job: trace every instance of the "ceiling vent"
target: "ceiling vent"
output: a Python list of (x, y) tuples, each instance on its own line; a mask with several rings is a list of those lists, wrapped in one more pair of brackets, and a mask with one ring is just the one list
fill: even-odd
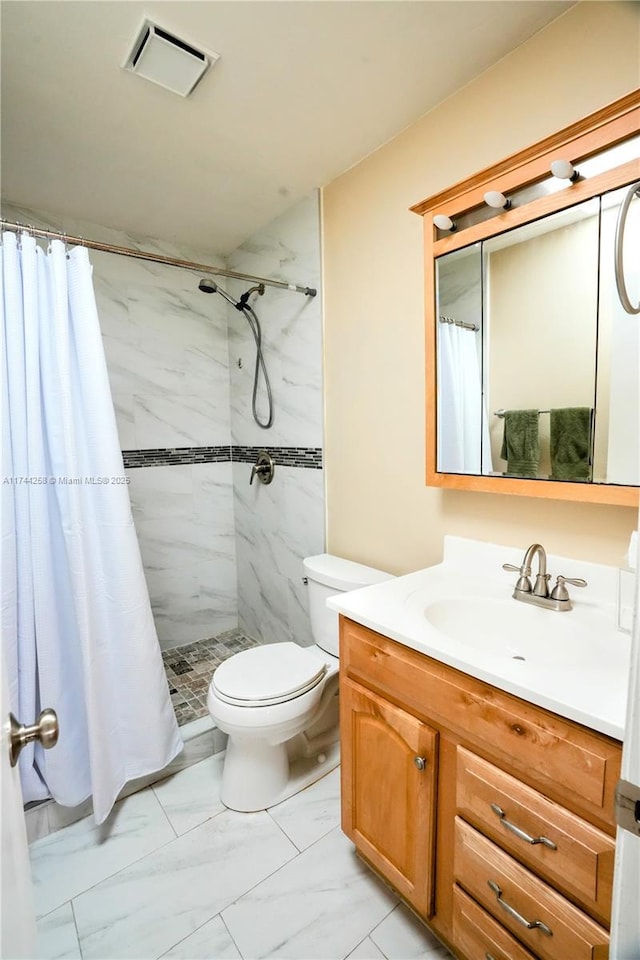
[(188, 96), (194, 89), (205, 73), (219, 58), (218, 53), (206, 53), (166, 31), (150, 21), (146, 19), (137, 35), (125, 64), (124, 68), (163, 87), (184, 97)]

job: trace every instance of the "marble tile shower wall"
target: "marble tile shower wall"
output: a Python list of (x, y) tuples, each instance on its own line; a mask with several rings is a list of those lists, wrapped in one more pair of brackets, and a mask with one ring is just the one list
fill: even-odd
[[(198, 277), (188, 271), (91, 250), (94, 284), (122, 450), (230, 445), (229, 365), (226, 315), (221, 298), (205, 298), (197, 289)], [(163, 649), (222, 632), (237, 626), (237, 591), (231, 462), (226, 461), (128, 469), (132, 507), (158, 634)], [(6, 205), (2, 215), (13, 220), (112, 243), (224, 266), (201, 251), (170, 248), (147, 237), (134, 237), (102, 227)]]
[[(231, 398), (231, 433), (234, 446), (299, 448), (307, 453), (308, 466), (287, 466), (276, 459), (276, 472), (271, 485), (249, 484), (251, 463), (233, 461), (233, 480), (238, 582), (239, 625), (243, 631), (265, 642), (293, 640), (305, 646), (312, 642), (301, 559), (324, 551), (324, 485), (321, 454), (323, 433), (320, 225), (319, 196), (314, 192), (240, 246), (226, 261), (232, 270), (317, 288), (316, 298), (268, 286), (264, 296), (251, 299), (262, 325), (264, 355), (271, 382), (275, 408), (274, 424), (268, 431), (257, 426), (252, 418), (251, 403), (255, 347), (248, 325), (236, 309), (228, 309)], [(231, 280), (226, 286), (237, 298), (247, 286)], [(262, 401), (259, 410), (263, 416), (266, 409)]]
[[(293, 639), (304, 645), (311, 642), (301, 558), (324, 550), (324, 493), (322, 463), (322, 343), (320, 299), (270, 287), (254, 304), (262, 322), (264, 354), (271, 380), (276, 413), (273, 428), (264, 432), (251, 419), (251, 400), (255, 347), (246, 320), (219, 297), (204, 297), (197, 289), (198, 276), (183, 270), (91, 250), (94, 282), (121, 445), (124, 451), (194, 447), (242, 447), (232, 465), (226, 453), (216, 462), (147, 466), (128, 470), (132, 507), (161, 647), (166, 649), (240, 626), (245, 632), (266, 642)], [(320, 288), (320, 200), (315, 192), (242, 245), (226, 262), (232, 270)], [(2, 215), (18, 221), (117, 244), (225, 266), (202, 251), (175, 249), (146, 237), (134, 237), (99, 226), (5, 204)], [(281, 448), (275, 480), (270, 486), (249, 483), (252, 450)], [(247, 284), (222, 280), (226, 288), (238, 297)]]

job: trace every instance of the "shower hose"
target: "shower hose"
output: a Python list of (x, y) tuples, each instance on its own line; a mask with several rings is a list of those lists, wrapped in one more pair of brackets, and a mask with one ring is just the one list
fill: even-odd
[[(253, 309), (246, 303), (239, 307), (245, 316), (253, 334), (256, 346), (256, 359), (254, 373), (252, 400), (252, 411), (255, 422), (263, 429), (267, 429), (272, 426), (274, 417), (273, 408), (273, 401), (270, 383), (262, 351), (262, 337), (259, 319)], [(266, 421), (260, 419), (257, 410), (257, 395), (260, 371), (262, 372), (267, 396), (268, 412)]]

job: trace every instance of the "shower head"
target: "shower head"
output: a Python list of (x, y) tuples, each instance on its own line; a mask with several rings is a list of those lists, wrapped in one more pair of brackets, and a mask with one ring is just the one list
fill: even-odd
[(202, 278), (199, 283), (198, 288), (201, 292), (209, 294), (218, 293), (229, 303), (239, 309), (243, 309), (243, 307), (238, 305), (237, 301), (221, 287), (216, 284), (211, 278)]

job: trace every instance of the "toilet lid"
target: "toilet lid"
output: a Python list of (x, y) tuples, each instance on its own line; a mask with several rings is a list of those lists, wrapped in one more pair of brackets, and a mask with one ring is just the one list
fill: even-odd
[(228, 703), (247, 706), (263, 706), (281, 703), (301, 695), (316, 686), (327, 672), (327, 665), (292, 641), (255, 647), (237, 654), (225, 661), (215, 670), (212, 685), (219, 698)]

